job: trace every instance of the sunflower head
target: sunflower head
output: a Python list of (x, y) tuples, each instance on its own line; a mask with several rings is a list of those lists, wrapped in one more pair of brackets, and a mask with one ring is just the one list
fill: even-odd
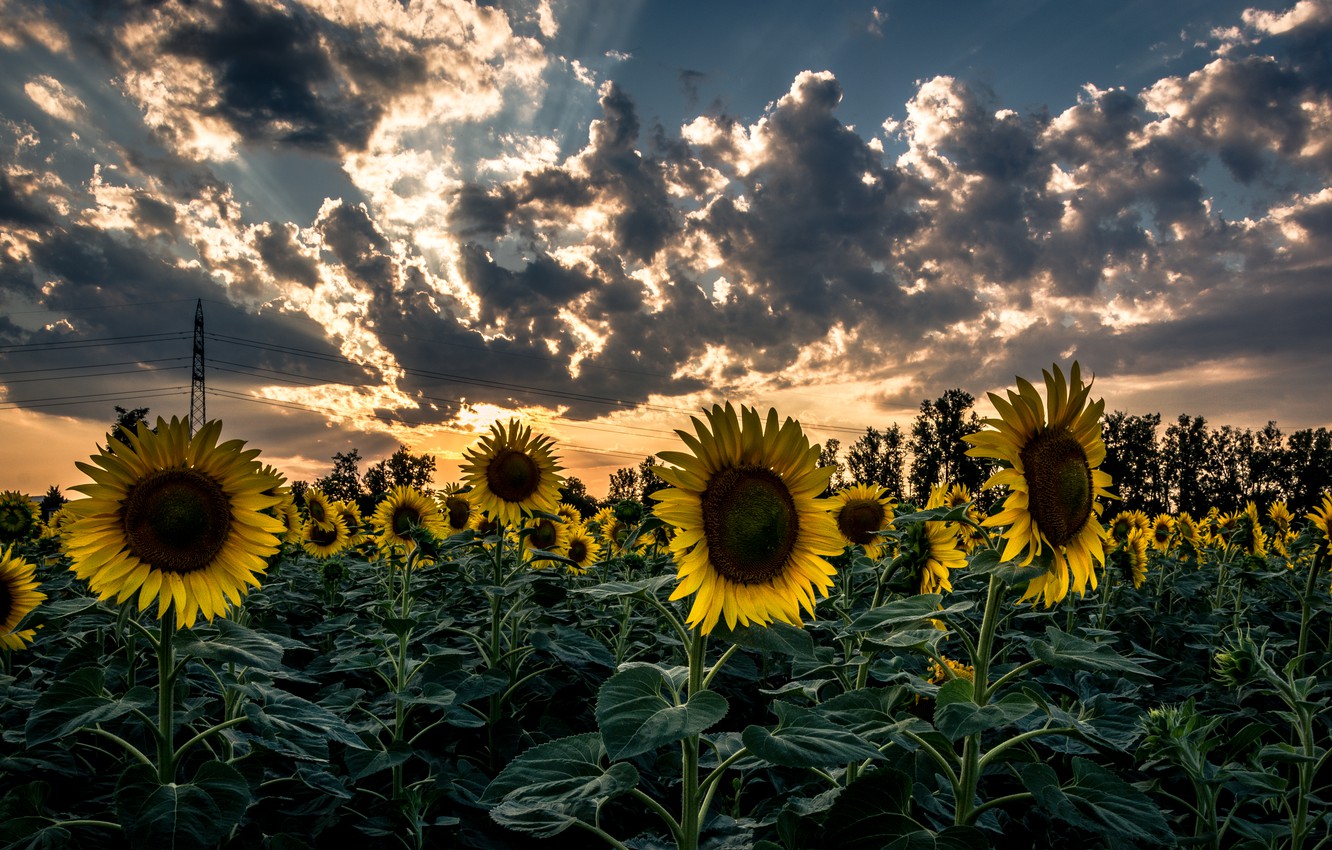
[(510, 420), (506, 425), (492, 424), (489, 434), (464, 451), (464, 463), (461, 467), (465, 483), (471, 486), (476, 506), (509, 525), (519, 524), (525, 515), (536, 511), (554, 513), (559, 500), (559, 489), (564, 483), (553, 449), (553, 440), (543, 435), (533, 436), (529, 427), (521, 426), (517, 420)]
[(886, 488), (878, 485), (855, 484), (840, 491), (828, 500), (829, 511), (846, 546), (861, 545), (867, 557), (877, 560), (882, 557), (887, 547), (887, 539), (879, 533), (891, 527), (896, 502), (888, 495)]
[(1267, 516), (1274, 530), (1282, 536), (1291, 531), (1291, 525), (1294, 519), (1285, 501), (1275, 501), (1269, 507)]
[(399, 546), (410, 551), (416, 547), (412, 535), (415, 529), (421, 529), (434, 536), (444, 536), (444, 523), (435, 500), (414, 487), (403, 485), (394, 488), (375, 510), (373, 524), (377, 528), (380, 546), (385, 548)]
[(825, 488), (834, 468), (817, 466), (819, 447), (810, 445), (797, 422), (789, 418), (780, 423), (776, 411), (770, 409), (765, 423), (754, 409), (742, 406), (739, 413), (728, 403), (705, 412), (706, 423), (694, 418), (695, 434), (677, 431), (690, 452), (670, 451), (658, 454), (669, 466), (658, 466), (655, 473), (670, 486), (651, 495), (659, 502), (654, 514), (678, 530), (670, 545), (678, 566), (678, 583), (670, 598), (694, 597), (687, 623), (708, 634), (724, 614), (729, 627), (783, 621), (799, 626), (801, 608), (812, 614), (816, 593), (825, 597), (835, 571), (826, 558), (843, 552), (842, 538), (819, 495)]
[(530, 548), (545, 551), (552, 552), (563, 555), (568, 538), (568, 534), (564, 523), (542, 516), (530, 518), (524, 528), (527, 544)]
[(179, 625), (192, 626), (201, 613), (206, 619), (225, 614), (229, 603), (238, 603), (266, 569), (266, 558), (277, 551), (284, 524), (266, 512), (280, 503), (271, 478), (254, 459), (259, 450), (245, 450), (239, 439), (218, 444), (221, 421), (208, 422), (191, 437), (188, 422), (175, 417), (169, 422), (159, 418), (154, 429), (141, 422), (135, 432), (122, 429), (123, 440), (113, 440), (88, 462), (76, 465), (94, 481), (73, 487), (90, 497), (80, 502), (77, 521), (70, 526), (65, 546), (75, 572), (101, 598), (123, 602), (137, 594), (140, 610), (157, 598), (159, 618), (173, 607)]
[(351, 535), (343, 514), (333, 516), (332, 521), (324, 527), (308, 519), (302, 530), (301, 546), (305, 552), (316, 558), (325, 559), (338, 554), (347, 549), (351, 542)]
[(1152, 523), (1151, 532), (1151, 545), (1160, 552), (1168, 551), (1174, 536), (1176, 523), (1174, 518), (1167, 513), (1161, 513), (1156, 516)]
[(1024, 566), (1048, 550), (1052, 553), (1051, 568), (1030, 582), (1022, 599), (1042, 598), (1047, 606), (1062, 599), (1071, 587), (1083, 594), (1088, 586), (1096, 588), (1095, 562), (1103, 563), (1105, 531), (1100, 524), (1101, 498), (1113, 498), (1109, 491), (1111, 477), (1099, 469), (1106, 452), (1099, 425), (1104, 401), (1089, 402), (1090, 385), (1082, 383), (1079, 364), (1073, 363), (1068, 379), (1057, 365), (1045, 373), (1045, 401), (1032, 384), (1018, 377), (1018, 391), (1007, 390), (1007, 398), (988, 394), (1000, 417), (984, 421), (990, 428), (962, 438), (972, 444), (966, 455), (998, 460), (1002, 468), (987, 481), (984, 488), (1007, 486), (1010, 490), (1000, 512), (984, 520), (985, 526), (1005, 526), (1003, 560), (1024, 556)]
[(568, 572), (579, 575), (586, 574), (591, 566), (601, 558), (602, 547), (584, 525), (578, 524), (569, 527), (564, 555), (574, 563), (565, 565)]
[(36, 505), (25, 495), (17, 491), (0, 491), (0, 544), (22, 541), (34, 536), (38, 529), (40, 513)]
[(1325, 545), (1325, 551), (1332, 555), (1332, 494), (1324, 493), (1320, 505), (1305, 516), (1310, 522), (1312, 527), (1320, 533)]
[(457, 534), (475, 527), (478, 512), (468, 493), (458, 489), (450, 490), (446, 489), (437, 496), (446, 534), (450, 535)]
[(319, 489), (312, 487), (306, 491), (305, 496), (306, 514), (309, 522), (322, 527), (332, 526), (335, 516), (333, 501)]
[(19, 629), (20, 622), (47, 597), (38, 588), (34, 565), (25, 559), (14, 554), (14, 545), (0, 551), (0, 649), (15, 650), (24, 648), (36, 634), (34, 629)]

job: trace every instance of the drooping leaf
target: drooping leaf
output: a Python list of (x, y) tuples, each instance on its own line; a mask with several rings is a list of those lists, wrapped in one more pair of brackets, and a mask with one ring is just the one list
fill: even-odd
[(103, 690), (104, 674), (100, 668), (84, 667), (56, 681), (38, 699), (25, 725), (25, 742), (30, 747), (63, 737), (81, 728), (109, 721), (128, 714), (135, 709), (151, 713), (157, 703), (157, 697), (152, 689), (142, 686), (131, 688), (123, 697), (115, 698), (105, 695)]
[(1023, 693), (1009, 693), (999, 700), (982, 707), (970, 701), (955, 701), (937, 708), (934, 719), (935, 728), (953, 741), (965, 736), (1014, 723), (1038, 708), (1035, 701)]
[(1018, 768), (1023, 783), (1043, 809), (1060, 820), (1085, 829), (1130, 840), (1155, 844), (1172, 843), (1170, 826), (1155, 803), (1148, 796), (1095, 762), (1076, 756), (1072, 760), (1073, 778), (1062, 786), (1053, 769), (1042, 763), (1025, 764)]
[(624, 759), (700, 733), (721, 720), (728, 710), (727, 700), (710, 690), (696, 693), (684, 704), (676, 706), (671, 685), (655, 667), (639, 666), (620, 671), (605, 682), (597, 693), (596, 718), (607, 753), (612, 760)]
[[(182, 630), (175, 640), (175, 649), (179, 655), (190, 655), (203, 660), (224, 663), (231, 663), (263, 670), (274, 670), (282, 665), (283, 649), (279, 643), (257, 631), (220, 617), (207, 627), (200, 627), (203, 634), (187, 629)], [(216, 630), (216, 634), (208, 634), (211, 630)]]
[(583, 800), (614, 797), (627, 792), (637, 784), (638, 774), (634, 766), (622, 762), (605, 769), (600, 762), (607, 757), (600, 733), (587, 733), (544, 743), (525, 751), (507, 765), (486, 788), (481, 797), (481, 802), (496, 805), (508, 800), (519, 800), (525, 803), (543, 802), (554, 804)]
[(133, 764), (122, 775), (115, 792), (117, 813), (131, 847), (165, 847), (183, 850), (213, 848), (239, 823), (249, 805), (250, 795), (248, 784), (235, 768), (217, 760), (201, 764), (191, 782), (161, 784), (154, 769), (142, 764)]
[(1108, 643), (1094, 643), (1066, 633), (1050, 625), (1046, 630), (1048, 641), (1036, 640), (1031, 641), (1031, 649), (1037, 659), (1057, 669), (1109, 672), (1147, 677), (1156, 676), (1138, 663), (1121, 655)]
[(803, 661), (817, 661), (813, 638), (807, 630), (779, 621), (775, 621), (767, 626), (737, 626), (731, 629), (721, 622), (713, 633), (720, 641), (733, 643), (747, 649), (790, 656)]
[(839, 728), (813, 710), (805, 709), (783, 702), (777, 702), (773, 705), (780, 719), (775, 731), (759, 726), (749, 726), (742, 733), (742, 741), (754, 756), (779, 766), (803, 768), (829, 766), (867, 759), (883, 758), (877, 749), (854, 733)]

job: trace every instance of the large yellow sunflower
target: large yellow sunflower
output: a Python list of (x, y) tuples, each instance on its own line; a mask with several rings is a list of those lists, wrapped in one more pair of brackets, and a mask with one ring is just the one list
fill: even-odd
[(965, 453), (970, 456), (997, 459), (1004, 468), (989, 478), (984, 487), (1007, 486), (1010, 491), (999, 513), (984, 520), (985, 526), (1008, 526), (1002, 535), (1007, 541), (1001, 557), (1007, 561), (1024, 553), (1023, 566), (1049, 551), (1052, 558), (1049, 570), (1030, 581), (1021, 599), (1042, 598), (1047, 607), (1065, 598), (1071, 586), (1081, 594), (1097, 585), (1094, 562), (1104, 563), (1104, 530), (1097, 518), (1103, 509), (1097, 497), (1110, 498), (1111, 477), (1098, 468), (1107, 453), (1099, 430), (1104, 401), (1087, 402), (1091, 384), (1082, 384), (1079, 365), (1075, 361), (1068, 380), (1056, 364), (1052, 372), (1045, 372), (1046, 402), (1029, 382), (1017, 377), (1019, 392), (1007, 391), (1008, 399), (989, 393), (1000, 418), (984, 420), (991, 428), (962, 437), (974, 445)]
[(582, 575), (586, 574), (591, 566), (601, 558), (602, 552), (602, 547), (583, 524), (575, 524), (569, 527), (564, 555), (574, 563), (565, 565), (566, 571), (573, 574)]
[(825, 489), (834, 468), (817, 466), (819, 447), (810, 445), (799, 424), (789, 418), (780, 424), (775, 410), (769, 410), (765, 427), (756, 410), (742, 406), (739, 415), (729, 403), (706, 412), (707, 425), (694, 418), (696, 435), (676, 431), (691, 452), (667, 451), (657, 455), (673, 467), (658, 466), (655, 471), (670, 487), (651, 494), (660, 502), (655, 515), (679, 529), (670, 546), (678, 565), (678, 583), (670, 599), (696, 595), (686, 622), (708, 634), (724, 613), (728, 625), (770, 624), (775, 619), (799, 626), (801, 608), (813, 614), (816, 593), (826, 597), (836, 571), (824, 557), (838, 555), (845, 549), (835, 523), (818, 494)]
[(394, 488), (376, 508), (373, 521), (379, 532), (380, 547), (401, 546), (411, 550), (415, 545), (409, 533), (413, 526), (420, 527), (435, 536), (444, 536), (444, 523), (435, 500), (411, 486), (403, 485)]
[(472, 485), (472, 498), (478, 509), (511, 526), (519, 524), (525, 515), (536, 511), (555, 513), (563, 480), (557, 458), (552, 454), (553, 440), (543, 435), (532, 436), (530, 427), (521, 426), (517, 420), (510, 420), (506, 427), (496, 423), (491, 426), (490, 434), (464, 451), (464, 464), (460, 467), (465, 483)]
[(214, 419), (190, 437), (188, 421), (174, 417), (168, 422), (159, 417), (155, 430), (141, 422), (136, 432), (121, 429), (127, 441), (113, 440), (87, 463), (75, 464), (94, 481), (73, 487), (90, 497), (79, 503), (79, 519), (70, 526), (65, 545), (75, 573), (101, 598), (123, 602), (136, 595), (140, 610), (157, 598), (159, 619), (174, 607), (178, 625), (192, 626), (200, 614), (208, 619), (225, 614), (229, 603), (238, 603), (266, 570), (266, 558), (278, 550), (283, 522), (263, 512), (280, 501), (270, 492), (278, 483), (254, 459), (258, 449), (245, 450), (243, 440), (217, 443), (223, 423)]
[(0, 650), (18, 650), (24, 648), (36, 633), (34, 629), (18, 629), (19, 623), (47, 597), (40, 591), (33, 564), (21, 557), (15, 555), (12, 545), (0, 552)]
[(891, 527), (895, 503), (883, 486), (870, 484), (853, 484), (835, 494), (827, 500), (829, 511), (846, 546), (861, 545), (867, 558), (876, 560), (882, 557), (887, 546), (887, 538), (877, 533)]

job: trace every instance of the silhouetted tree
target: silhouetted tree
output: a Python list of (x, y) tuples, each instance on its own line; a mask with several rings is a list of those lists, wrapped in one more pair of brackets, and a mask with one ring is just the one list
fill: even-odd
[(354, 448), (347, 452), (338, 452), (333, 457), (333, 468), (329, 475), (315, 479), (314, 486), (332, 500), (355, 502), (365, 493), (358, 467), (360, 458), (358, 449)]
[(585, 485), (579, 478), (572, 476), (567, 476), (563, 487), (559, 489), (560, 500), (576, 508), (584, 519), (589, 518), (597, 512), (597, 505), (595, 501), (589, 494)]
[(835, 438), (829, 438), (821, 448), (817, 464), (820, 467), (833, 466), (834, 470), (827, 487), (820, 496), (825, 497), (846, 487), (848, 483), (844, 474), (844, 467), (838, 457), (840, 450), (840, 441)]
[(637, 500), (641, 493), (641, 485), (637, 469), (633, 467), (618, 468), (610, 477), (607, 502), (613, 503), (623, 500), (630, 499)]
[(1117, 509), (1141, 510), (1151, 515), (1166, 511), (1166, 496), (1160, 471), (1161, 455), (1157, 440), (1157, 434), (1160, 423), (1160, 413), (1154, 413), (1141, 416), (1129, 415), (1121, 411), (1114, 411), (1103, 418), (1102, 435), (1106, 448), (1106, 456), (1099, 468), (1111, 476), (1113, 484), (1112, 491), (1121, 497), (1123, 503), (1115, 503)]
[(134, 432), (140, 423), (148, 424), (147, 415), (150, 409), (146, 407), (128, 409), (115, 405), (117, 417), (106, 437), (106, 445), (109, 446), (112, 439), (117, 440), (127, 446), (131, 444), (128, 439), (121, 431), (122, 427)]
[(367, 494), (377, 500), (396, 487), (409, 486), (428, 493), (436, 467), (436, 459), (430, 454), (413, 455), (406, 446), (401, 445), (389, 458), (380, 461), (368, 468), (362, 480)]
[(1253, 433), (1249, 430), (1242, 431), (1232, 426), (1224, 425), (1208, 434), (1207, 441), (1207, 462), (1203, 469), (1202, 484), (1209, 505), (1214, 505), (1224, 512), (1232, 512), (1243, 508), (1252, 491), (1249, 464), (1254, 448)]
[(651, 498), (651, 494), (668, 486), (665, 481), (659, 478), (653, 471), (658, 462), (656, 456), (647, 456), (638, 466), (637, 471), (639, 486), (639, 500), (642, 505), (649, 507), (656, 504), (656, 500)]
[(922, 400), (919, 414), (913, 424), (909, 446), (911, 454), (910, 481), (913, 499), (922, 505), (926, 501), (933, 486), (944, 483), (963, 483), (975, 493), (984, 482), (988, 465), (982, 460), (965, 456), (971, 445), (962, 441), (963, 436), (982, 430), (985, 426), (973, 409), (975, 398), (960, 388), (952, 388), (934, 401)]
[(47, 521), (52, 515), (68, 502), (61, 492), (58, 486), (51, 485), (42, 499), (39, 504), (41, 518), (43, 522)]
[(902, 496), (902, 473), (905, 462), (904, 436), (899, 426), (894, 424), (883, 431), (870, 427), (866, 427), (866, 433), (856, 440), (848, 450), (847, 463), (851, 481), (863, 484), (876, 484), (886, 487), (894, 497)]
[(1175, 424), (1167, 428), (1161, 444), (1161, 466), (1165, 476), (1167, 493), (1171, 508), (1175, 512), (1186, 511), (1196, 517), (1206, 513), (1209, 503), (1203, 485), (1204, 470), (1208, 465), (1208, 430), (1205, 417), (1180, 414)]
[(1289, 465), (1290, 455), (1284, 450), (1282, 434), (1274, 421), (1268, 421), (1266, 425), (1255, 434), (1253, 450), (1249, 463), (1252, 496), (1263, 505), (1269, 505), (1275, 501), (1288, 499), (1293, 473)]
[(1321, 427), (1316, 430), (1304, 429), (1292, 433), (1287, 440), (1290, 467), (1293, 473), (1289, 507), (1294, 515), (1301, 516), (1319, 505), (1322, 493), (1332, 490), (1332, 436), (1326, 428)]

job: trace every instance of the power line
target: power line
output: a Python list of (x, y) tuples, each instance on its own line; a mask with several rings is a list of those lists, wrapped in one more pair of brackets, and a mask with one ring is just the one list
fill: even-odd
[(51, 349), (66, 350), (93, 347), (145, 343), (156, 343), (186, 338), (187, 334), (180, 332), (165, 333), (68, 340), (61, 340), (22, 344), (0, 345), (0, 354), (21, 353), (40, 353)]
[[(32, 399), (26, 399), (22, 401), (5, 401), (0, 403), (4, 405), (12, 405), (16, 408), (30, 406), (40, 402), (65, 401), (93, 400), (113, 398), (133, 397), (140, 394), (120, 391), (109, 391), (109, 392), (63, 396)], [(155, 392), (171, 390), (189, 389), (188, 385), (152, 388), (148, 392)]]
[[(0, 402), (0, 411), (7, 410), (21, 410), (85, 404), (90, 400), (88, 396), (70, 396), (65, 398), (70, 400), (41, 403), (17, 402)], [(130, 396), (122, 396), (133, 401), (180, 396), (187, 394), (188, 387), (183, 386), (174, 391), (161, 391), (153, 390), (134, 394)]]
[(56, 314), (75, 311), (118, 309), (135, 308), (146, 306), (171, 303), (180, 303), (197, 299), (185, 298), (180, 298), (117, 304), (90, 305), (84, 306), (64, 306), (56, 308), (48, 308), (36, 310), (18, 311), (10, 311), (8, 315)]
[[(4, 371), (0, 371), (0, 377), (11, 375), (22, 375), (43, 372), (82, 370), (97, 368), (181, 361), (187, 358), (181, 357), (160, 358), (145, 360), (131, 360), (106, 363), (86, 364), (58, 367), (41, 367), (29, 369)], [(26, 380), (61, 380), (66, 378), (58, 376), (49, 378), (23, 379)], [(78, 375), (70, 377), (97, 377), (99, 376)], [(22, 381), (6, 381), (6, 383), (17, 383)], [(109, 374), (122, 374), (120, 373), (105, 373)]]

